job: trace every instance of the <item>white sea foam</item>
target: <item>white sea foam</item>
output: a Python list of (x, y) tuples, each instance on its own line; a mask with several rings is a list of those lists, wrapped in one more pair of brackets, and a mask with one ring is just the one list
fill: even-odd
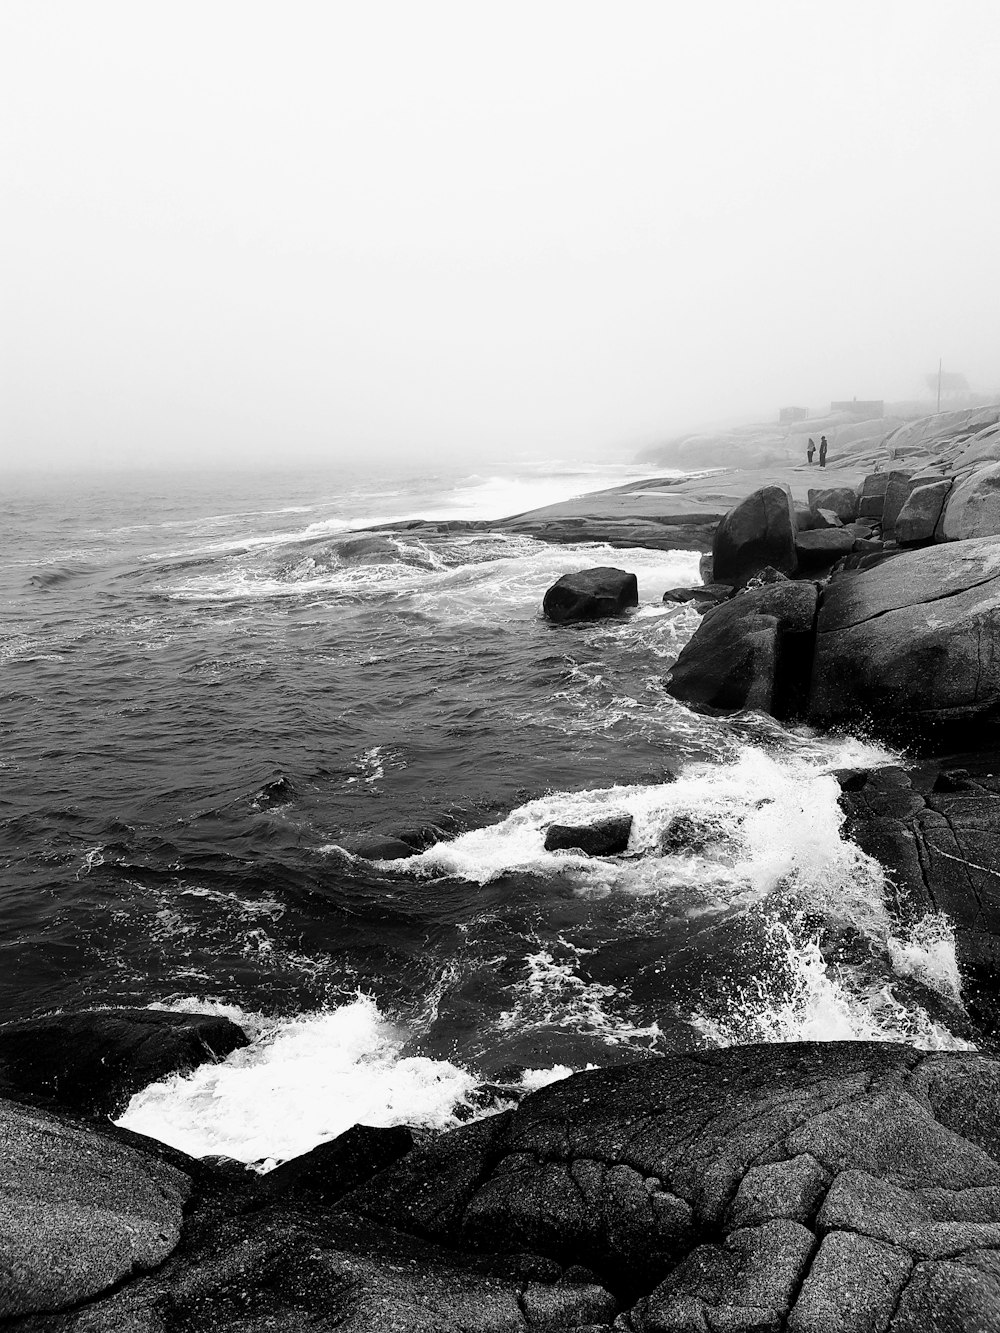
[(170, 1144), (194, 1156), (219, 1155), (271, 1166), (336, 1136), (356, 1122), (384, 1126), (404, 1123), (439, 1130), (456, 1124), (455, 1108), (464, 1105), (476, 1086), (476, 1078), (450, 1062), (401, 1054), (410, 1034), (384, 1017), (370, 997), (360, 995), (335, 1009), (275, 1020), (210, 1001), (189, 999), (167, 1007), (187, 1012), (216, 1012), (231, 1018), (251, 1034), (252, 1044), (218, 1064), (206, 1064), (187, 1076), (176, 1075), (136, 1093), (117, 1123)]

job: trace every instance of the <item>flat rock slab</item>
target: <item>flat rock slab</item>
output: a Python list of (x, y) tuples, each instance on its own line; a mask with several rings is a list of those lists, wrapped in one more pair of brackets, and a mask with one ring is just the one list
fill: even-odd
[(922, 1264), (954, 1261), (959, 1254), (1000, 1254), (1000, 1058), (974, 1053), (923, 1054), (901, 1046), (872, 1043), (797, 1043), (689, 1053), (579, 1074), (527, 1097), (517, 1110), (443, 1136), (406, 1157), (343, 1201), (342, 1206), (383, 1223), (489, 1253), (526, 1251), (587, 1265), (644, 1294), (616, 1327), (642, 1333), (682, 1328), (747, 1330), (784, 1327), (808, 1330), (881, 1328), (912, 1280), (919, 1281), (911, 1302), (940, 1319), (949, 1301), (975, 1302), (976, 1273), (947, 1274), (933, 1287)]
[(0, 1318), (57, 1310), (91, 1299), (137, 1270), (150, 1269), (163, 1262), (179, 1242), (183, 1206), (191, 1191), (191, 1179), (176, 1168), (121, 1141), (66, 1122), (39, 1110), (0, 1100), (0, 1155), (3, 1161), (3, 1195), (0, 1204)]

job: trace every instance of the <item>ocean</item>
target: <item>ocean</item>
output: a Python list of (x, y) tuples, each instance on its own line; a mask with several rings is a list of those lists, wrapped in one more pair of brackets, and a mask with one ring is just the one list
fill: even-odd
[[(0, 1020), (70, 1008), (135, 1005), (230, 1014), (253, 1041), (225, 1061), (138, 1092), (120, 1122), (196, 1154), (223, 1154), (265, 1168), (361, 1122), (443, 1128), (491, 1111), (572, 1070), (711, 1044), (872, 1037), (947, 1049), (967, 1045), (952, 932), (945, 917), (899, 920), (882, 870), (844, 836), (835, 769), (906, 761), (862, 734), (829, 735), (752, 715), (703, 718), (668, 696), (663, 679), (699, 620), (692, 608), (662, 603), (664, 589), (698, 581), (698, 553), (553, 544), (495, 531), (369, 530), (403, 518), (492, 519), (643, 476), (639, 468), (558, 463), (463, 472), (460, 468), (8, 477), (3, 485), (0, 658)], [(607, 563), (638, 574), (641, 606), (623, 621), (554, 627), (540, 617), (543, 591), (564, 572)], [(634, 816), (628, 853), (606, 860), (543, 850), (546, 826), (620, 812)], [(406, 861), (369, 861), (345, 849), (359, 835), (425, 831), (426, 850)]]

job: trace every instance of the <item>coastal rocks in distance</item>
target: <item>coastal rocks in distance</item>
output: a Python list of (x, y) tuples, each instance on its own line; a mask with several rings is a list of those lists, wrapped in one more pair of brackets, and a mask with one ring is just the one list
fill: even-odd
[[(614, 1326), (637, 1333), (684, 1329), (755, 1330), (786, 1327), (808, 1333), (849, 1326), (828, 1320), (825, 1311), (857, 1310), (851, 1329), (884, 1328), (886, 1323), (866, 1322), (858, 1293), (878, 1292), (871, 1311), (900, 1309), (900, 1329), (992, 1328), (1000, 1301), (1000, 1059), (977, 1053), (922, 1053), (900, 1045), (859, 1042), (768, 1044), (693, 1052), (581, 1073), (529, 1095), (516, 1110), (447, 1134), (414, 1151), (343, 1200), (341, 1206), (380, 1223), (483, 1252), (526, 1252), (588, 1267), (630, 1306)], [(964, 1323), (949, 1322), (955, 1309), (963, 1311)]]
[(769, 485), (755, 491), (723, 517), (714, 534), (712, 549), (714, 581), (742, 587), (768, 565), (786, 574), (794, 573), (797, 566), (795, 547), (797, 524), (795, 506), (787, 486)]
[(818, 590), (814, 583), (785, 580), (746, 590), (708, 612), (674, 664), (666, 688), (671, 695), (695, 707), (725, 710), (756, 709), (780, 718), (795, 715), (804, 708), (814, 641)]
[(1000, 538), (993, 537), (903, 552), (874, 568), (840, 574), (826, 587), (820, 608), (808, 711), (811, 720), (826, 724), (864, 717), (887, 723), (945, 723), (1000, 713)]
[(584, 825), (550, 824), (546, 831), (544, 845), (546, 851), (567, 850), (576, 850), (592, 856), (610, 856), (622, 854), (627, 850), (634, 817), (628, 814), (616, 814)]
[(191, 1191), (191, 1179), (173, 1166), (114, 1137), (101, 1135), (40, 1110), (0, 1100), (0, 1155), (3, 1161), (3, 1202), (0, 1211), (0, 1318), (58, 1310), (89, 1300), (133, 1274), (156, 1267), (175, 1249), (180, 1236), (184, 1205)]
[(894, 526), (894, 538), (902, 546), (914, 546), (929, 543), (934, 540), (947, 498), (953, 484), (952, 479), (942, 479), (915, 487), (907, 497), (896, 518)]
[(9, 1023), (0, 1028), (0, 1094), (46, 1101), (80, 1112), (99, 1115), (117, 1115), (137, 1091), (176, 1072), (188, 1073), (203, 1063), (221, 1061), (232, 1052), (249, 1044), (246, 1033), (228, 1018), (215, 1015), (181, 1013), (152, 1009), (111, 1009), (63, 1013)]
[(638, 605), (638, 587), (636, 575), (613, 567), (596, 567), (563, 576), (546, 591), (543, 601), (543, 611), (546, 617), (558, 623), (580, 620), (590, 620), (621, 615), (628, 609)]

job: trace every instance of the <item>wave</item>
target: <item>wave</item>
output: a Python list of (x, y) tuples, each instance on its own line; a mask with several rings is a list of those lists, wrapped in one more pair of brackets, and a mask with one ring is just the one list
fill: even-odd
[(447, 1061), (404, 1054), (410, 1033), (384, 1016), (370, 997), (359, 994), (353, 1001), (332, 1009), (278, 1020), (213, 1001), (191, 998), (164, 1007), (189, 1012), (224, 1014), (248, 1031), (252, 1044), (218, 1064), (204, 1065), (188, 1076), (176, 1075), (136, 1093), (116, 1123), (197, 1156), (222, 1155), (265, 1169), (337, 1136), (356, 1122), (387, 1127), (398, 1123), (437, 1131), (459, 1124), (473, 1113), (472, 1099), (479, 1082), (472, 1074)]

